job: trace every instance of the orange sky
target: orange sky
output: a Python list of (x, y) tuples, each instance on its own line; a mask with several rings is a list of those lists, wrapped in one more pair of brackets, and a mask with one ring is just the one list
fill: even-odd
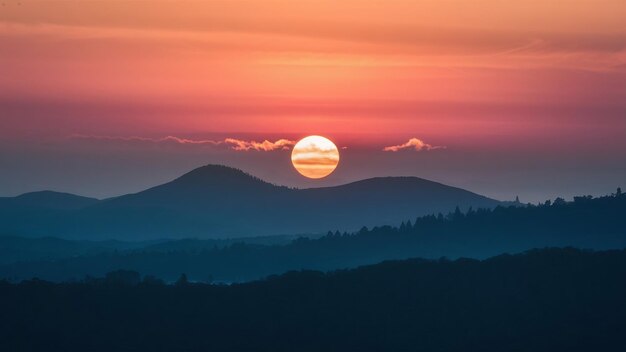
[(328, 135), (342, 147), (362, 146), (380, 151), (383, 147), (402, 145), (414, 137), (431, 145), (450, 147), (441, 153), (459, 151), (514, 150), (529, 160), (549, 147), (564, 153), (587, 152), (612, 153), (613, 159), (623, 160), (626, 147), (626, 0), (518, 1), (484, 0), (467, 1), (419, 0), (266, 1), (53, 1), (5, 0), (0, 12), (0, 145), (69, 140), (78, 134), (112, 142), (132, 138), (164, 139), (168, 136), (201, 140), (212, 138), (240, 138), (242, 133), (257, 133), (256, 140), (297, 139), (309, 134)]
[[(79, 125), (68, 127), (69, 132), (103, 132), (125, 134), (149, 124), (151, 132), (241, 131), (246, 132), (353, 132), (353, 120), (359, 119), (361, 132), (394, 131), (407, 128), (451, 131), (484, 128), (484, 119), (520, 120), (526, 109), (560, 109), (603, 106), (624, 108), (626, 51), (626, 2), (620, 1), (476, 1), (345, 1), (40, 1), (6, 2), (0, 17), (1, 68), (0, 99), (31, 101), (68, 111), (65, 118), (80, 106), (99, 110), (131, 105), (124, 114), (94, 121), (94, 131), (83, 131)], [(564, 112), (554, 118), (568, 118)]]

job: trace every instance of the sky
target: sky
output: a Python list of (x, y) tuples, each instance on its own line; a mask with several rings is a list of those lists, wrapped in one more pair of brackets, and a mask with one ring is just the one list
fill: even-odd
[[(374, 176), (417, 176), (460, 187), (501, 200), (515, 199), (532, 202), (584, 194), (602, 195), (626, 185), (626, 6), (625, 0), (515, 1), (487, 0), (285, 1), (55, 1), (3, 0), (0, 6), (0, 196), (11, 196), (30, 191), (49, 189), (102, 198), (135, 192), (170, 180), (198, 166), (215, 163), (237, 167), (273, 183), (296, 187), (332, 186)], [(306, 180), (291, 166), (290, 149), (296, 141), (308, 135), (322, 135), (334, 141), (340, 150), (340, 162), (335, 172), (322, 180)]]

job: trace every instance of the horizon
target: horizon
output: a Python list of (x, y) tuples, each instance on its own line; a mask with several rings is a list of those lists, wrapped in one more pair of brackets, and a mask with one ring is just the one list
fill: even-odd
[[(241, 172), (248, 176), (277, 187), (285, 187), (297, 190), (340, 187), (342, 186), (369, 180), (391, 178), (412, 178), (427, 181), (465, 190), (480, 195), (484, 196), (486, 195), (475, 192), (470, 189), (466, 189), (452, 185), (443, 183), (436, 180), (427, 179), (411, 175), (385, 176), (377, 176), (365, 178), (329, 186), (322, 185), (307, 187), (297, 187), (284, 185), (268, 181), (242, 169), (222, 164), (205, 164), (187, 171), (165, 182), (149, 186), (146, 188), (125, 193), (106, 197), (94, 197), (82, 194), (49, 189), (34, 190), (10, 196), (6, 196), (0, 195), (0, 198), (5, 197), (16, 197), (32, 193), (51, 192), (84, 197), (96, 199), (101, 201), (111, 199), (130, 194), (139, 193), (174, 181), (194, 171), (208, 167), (224, 167), (232, 170)], [(546, 201), (552, 201), (557, 198), (561, 198), (567, 201), (571, 201), (575, 196), (587, 196), (600, 197), (610, 195), (611, 191), (604, 194), (592, 194), (586, 193), (576, 194), (569, 197), (560, 196), (545, 199), (534, 202), (519, 200), (523, 204), (531, 203), (543, 204)], [(487, 197), (502, 202), (511, 202), (520, 196), (516, 196), (512, 199), (500, 199)], [(616, 186), (614, 189), (620, 188), (620, 186)]]
[[(331, 1), (158, 1), (6, 1), (0, 11), (0, 47), (9, 50), (0, 59), (0, 196), (13, 196), (34, 190), (49, 189), (101, 198), (123, 194), (159, 184), (197, 166), (212, 163), (234, 166), (271, 182), (292, 187), (332, 186), (377, 176), (415, 176), (466, 189), (496, 199), (519, 198), (531, 202), (583, 194), (604, 195), (626, 181), (626, 59), (626, 2), (617, 0), (582, 0), (562, 6), (552, 2), (506, 3), (496, 0), (465, 1), (393, 0), (385, 2)], [(315, 181), (301, 176), (292, 167), (288, 153), (295, 142), (309, 135), (321, 135), (336, 143), (341, 157), (336, 171)]]

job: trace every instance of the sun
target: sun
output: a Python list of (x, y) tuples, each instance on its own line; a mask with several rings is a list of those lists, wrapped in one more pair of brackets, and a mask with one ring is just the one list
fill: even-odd
[(330, 140), (322, 136), (312, 135), (304, 138), (297, 142), (292, 151), (291, 157), (292, 163), (296, 170), (302, 175), (309, 178), (316, 179), (325, 177), (332, 173), (336, 168), (339, 162), (339, 151), (335, 144)]

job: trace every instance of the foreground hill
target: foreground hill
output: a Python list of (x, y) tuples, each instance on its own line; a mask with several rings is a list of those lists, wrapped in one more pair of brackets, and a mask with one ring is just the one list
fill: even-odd
[[(191, 280), (202, 281), (238, 282), (252, 280), (291, 270), (310, 269), (327, 271), (376, 263), (384, 260), (416, 257), (437, 258), (444, 256), (450, 258), (467, 257), (484, 258), (506, 252), (515, 253), (534, 248), (571, 246), (595, 249), (626, 249), (626, 230), (623, 219), (626, 212), (626, 195), (620, 194), (599, 198), (576, 197), (574, 202), (559, 202), (537, 206), (497, 207), (493, 210), (457, 211), (444, 216), (425, 216), (403, 223), (398, 227), (382, 226), (351, 233), (334, 232), (317, 239), (299, 238), (287, 244), (262, 240), (246, 239), (247, 243), (232, 243), (192, 239), (164, 242), (114, 252), (109, 250), (96, 254), (92, 251), (75, 257), (63, 258), (49, 251), (47, 255), (54, 260), (24, 262), (0, 265), (0, 276), (17, 280), (35, 277), (58, 281), (82, 278), (86, 276), (100, 276), (115, 269), (130, 269), (171, 281), (175, 280), (181, 273), (186, 273)], [(32, 241), (22, 245), (33, 246)], [(30, 247), (22, 247), (28, 253)]]
[(364, 225), (391, 224), (417, 216), (453, 210), (457, 206), (463, 208), (492, 208), (500, 202), (461, 189), (414, 177), (391, 177), (370, 179), (335, 187), (303, 189), (292, 189), (271, 184), (232, 168), (210, 164), (194, 170), (168, 183), (137, 193), (100, 201), (86, 202), (82, 207), (55, 207), (56, 202), (44, 199), (31, 202), (26, 206), (18, 205), (17, 198), (0, 205), (8, 212), (0, 214), (0, 234), (35, 236), (53, 236), (65, 238), (142, 240), (164, 238), (182, 238), (186, 237), (219, 238), (304, 233), (324, 233), (330, 229), (355, 230)]
[(17, 285), (0, 282), (0, 349), (6, 351), (322, 351), (534, 351), (626, 351), (626, 251), (593, 252), (568, 249), (549, 249), (512, 256), (504, 255), (481, 261), (467, 259), (430, 261), (417, 259), (389, 262), (353, 270), (328, 273), (314, 272), (295, 272), (252, 283), (228, 286), (189, 284), (183, 278), (174, 286), (167, 286), (149, 277), (139, 284), (139, 274), (129, 272), (110, 273), (105, 280), (91, 280), (80, 283), (53, 284), (40, 281), (27, 281)]

